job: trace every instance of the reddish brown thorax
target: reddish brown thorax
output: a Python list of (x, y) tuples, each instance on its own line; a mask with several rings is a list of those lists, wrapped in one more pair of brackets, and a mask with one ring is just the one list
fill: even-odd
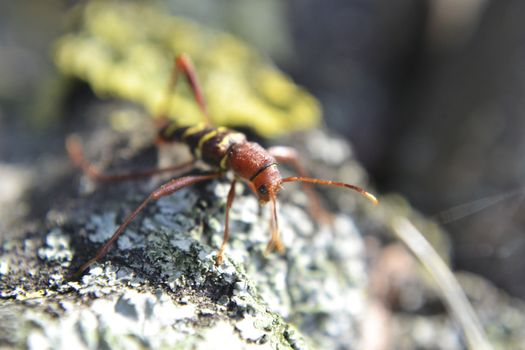
[(275, 196), (277, 192), (281, 189), (281, 176), (277, 167), (277, 163), (274, 157), (269, 154), (268, 151), (256, 143), (250, 142), (243, 142), (233, 145), (228, 152), (228, 168), (232, 170), (236, 175), (249, 182), (252, 188), (256, 193), (260, 201), (265, 203), (269, 201), (271, 196)]

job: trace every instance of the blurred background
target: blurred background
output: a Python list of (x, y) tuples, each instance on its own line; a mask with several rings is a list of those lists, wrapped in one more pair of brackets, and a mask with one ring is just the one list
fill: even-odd
[[(525, 142), (522, 134), (525, 129), (525, 23), (521, 15), (525, 12), (525, 2), (517, 0), (331, 0), (264, 0), (148, 1), (209, 27), (227, 31), (243, 39), (269, 57), (298, 83), (304, 86), (322, 101), (325, 126), (344, 135), (354, 146), (357, 157), (362, 161), (380, 192), (400, 192), (425, 214), (433, 216), (445, 226), (453, 243), (453, 263), (455, 268), (479, 273), (513, 295), (525, 299), (525, 258), (524, 220), (522, 212)], [(64, 158), (63, 139), (74, 123), (69, 116), (71, 100), (92, 94), (86, 86), (64, 84), (53, 63), (51, 45), (73, 22), (82, 1), (48, 0), (21, 2), (2, 0), (0, 4), (0, 206), (30, 187), (34, 202), (38, 202), (38, 190), (48, 184), (32, 182), (30, 174), (35, 168), (57, 170), (52, 165)], [(0, 232), (4, 233), (13, 217), (38, 216), (45, 212), (45, 202), (42, 209), (11, 206), (0, 209)]]

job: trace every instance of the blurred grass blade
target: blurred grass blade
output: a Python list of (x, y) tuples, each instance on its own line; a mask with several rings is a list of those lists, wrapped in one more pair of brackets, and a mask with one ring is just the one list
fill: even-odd
[(519, 189), (492, 196), (486, 197), (463, 204), (454, 207), (447, 210), (441, 212), (436, 215), (436, 219), (441, 223), (445, 224), (448, 223), (453, 222), (481, 211), (498, 203), (503, 201), (520, 195), (522, 196), (525, 194), (525, 190), (523, 188), (519, 188)]
[(411, 222), (405, 218), (399, 217), (395, 217), (391, 223), (393, 230), (399, 239), (406, 244), (422, 265), (436, 282), (442, 293), (444, 301), (452, 315), (463, 328), (469, 349), (476, 350), (484, 350), (493, 349), (488, 341), (480, 322), (472, 307), (458, 282), (449, 268), (429, 243)]

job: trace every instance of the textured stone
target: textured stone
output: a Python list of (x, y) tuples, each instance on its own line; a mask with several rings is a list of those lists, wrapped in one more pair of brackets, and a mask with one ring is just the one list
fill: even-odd
[[(54, 216), (63, 220), (24, 238), (4, 242), (0, 262), (2, 321), (0, 327), (1, 342), (17, 347), (38, 348), (42, 347), (90, 349), (104, 347), (128, 349), (155, 348), (208, 349), (211, 343), (219, 347), (291, 349), (322, 348), (353, 348), (359, 333), (359, 320), (365, 307), (366, 281), (363, 244), (357, 223), (347, 214), (335, 213), (334, 223), (328, 226), (314, 222), (303, 206), (304, 195), (297, 185), (287, 185), (279, 202), (280, 227), (286, 250), (285, 254), (264, 254), (269, 237), (269, 213), (267, 207), (260, 208), (256, 198), (240, 183), (231, 213), (230, 236), (223, 265), (215, 266), (215, 257), (222, 240), (225, 200), (229, 185), (221, 180), (186, 189), (151, 204), (133, 222), (102, 261), (91, 266), (77, 282), (66, 278), (105, 242), (123, 219), (162, 180), (154, 180), (146, 184), (127, 183), (96, 187), (73, 200), (72, 209), (54, 208)], [(347, 192), (357, 202), (369, 204), (353, 193)]]

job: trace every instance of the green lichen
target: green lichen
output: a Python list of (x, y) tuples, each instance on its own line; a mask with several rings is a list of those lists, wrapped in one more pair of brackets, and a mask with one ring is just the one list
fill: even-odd
[[(164, 105), (165, 92), (174, 56), (182, 52), (188, 53), (195, 61), (213, 122), (218, 125), (253, 127), (260, 135), (271, 137), (297, 130), (312, 128), (318, 124), (321, 112), (319, 104), (315, 98), (294, 83), (275, 67), (269, 64), (249, 46), (230, 35), (205, 28), (188, 20), (169, 15), (148, 5), (125, 2), (103, 1), (90, 1), (86, 5), (80, 30), (65, 35), (57, 42), (55, 50), (55, 61), (62, 72), (87, 81), (99, 95), (120, 97), (143, 105), (151, 115), (157, 115)], [(187, 87), (180, 87), (170, 98), (169, 116), (174, 118), (182, 124), (192, 125), (200, 121), (202, 117)]]

